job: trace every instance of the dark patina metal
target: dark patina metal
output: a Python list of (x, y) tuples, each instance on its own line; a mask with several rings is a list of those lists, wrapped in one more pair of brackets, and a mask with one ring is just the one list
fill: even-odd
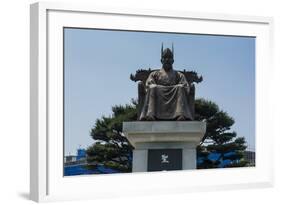
[(174, 55), (174, 51), (167, 48), (164, 51), (162, 44), (161, 53), (161, 57), (162, 69), (151, 69), (145, 70), (143, 69), (137, 70), (135, 75), (131, 74), (130, 79), (136, 82), (139, 81), (138, 86), (138, 120), (194, 120), (194, 112), (195, 90), (194, 83), (199, 83), (203, 80), (202, 76), (199, 77), (195, 71), (177, 71), (173, 69)]

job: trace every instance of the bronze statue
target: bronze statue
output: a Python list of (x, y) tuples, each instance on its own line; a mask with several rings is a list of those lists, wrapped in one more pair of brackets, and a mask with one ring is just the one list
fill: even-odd
[(202, 76), (198, 77), (196, 72), (177, 71), (173, 69), (174, 57), (174, 50), (172, 46), (172, 51), (167, 47), (164, 51), (162, 43), (161, 54), (161, 58), (162, 68), (155, 70), (138, 70), (135, 75), (131, 75), (131, 80), (136, 81), (140, 81), (138, 88), (139, 91), (138, 96), (139, 107), (138, 118), (140, 120), (177, 120), (181, 121), (188, 120), (194, 120), (194, 104), (195, 88), (193, 82), (197, 82), (198, 83), (202, 81)]

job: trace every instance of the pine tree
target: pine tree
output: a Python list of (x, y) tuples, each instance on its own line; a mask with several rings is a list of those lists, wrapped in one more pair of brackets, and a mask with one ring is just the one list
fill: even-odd
[(131, 172), (132, 168), (132, 153), (133, 147), (127, 139), (122, 132), (122, 123), (125, 121), (132, 121), (137, 119), (137, 113), (136, 104), (133, 100), (133, 104), (123, 106), (119, 105), (112, 107), (112, 116), (107, 117), (103, 116), (102, 118), (97, 120), (94, 126), (91, 130), (90, 134), (92, 138), (95, 142), (92, 146), (88, 147), (86, 151), (87, 157), (87, 169), (95, 169), (99, 166), (102, 166), (106, 168), (110, 168), (119, 172)]
[(207, 127), (206, 132), (201, 143), (197, 148), (197, 168), (202, 169), (210, 168), (227, 167), (242, 167), (247, 165), (247, 162), (244, 158), (245, 149), (247, 148), (245, 144), (246, 143), (244, 137), (237, 137), (237, 133), (231, 130), (231, 126), (235, 123), (234, 119), (225, 112), (219, 109), (219, 107), (213, 102), (202, 99), (197, 99), (195, 103), (195, 111), (197, 120), (203, 120), (207, 122)]

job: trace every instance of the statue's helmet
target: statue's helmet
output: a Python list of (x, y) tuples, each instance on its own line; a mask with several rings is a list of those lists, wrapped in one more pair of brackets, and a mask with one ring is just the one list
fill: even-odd
[(161, 58), (169, 57), (171, 58), (175, 57), (173, 55), (173, 52), (168, 48), (166, 48), (162, 53)]
[(169, 58), (171, 62), (169, 63), (173, 63), (174, 61), (174, 49), (172, 44), (172, 50), (169, 48), (165, 48), (167, 49), (163, 50), (163, 44), (162, 42), (161, 53), (161, 61), (163, 64), (163, 59), (168, 58)]

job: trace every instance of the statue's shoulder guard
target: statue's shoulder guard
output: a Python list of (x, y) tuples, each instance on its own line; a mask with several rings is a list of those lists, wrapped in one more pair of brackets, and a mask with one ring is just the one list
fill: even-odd
[(202, 76), (198, 76), (197, 72), (193, 71), (186, 71), (185, 69), (182, 71), (177, 71), (179, 72), (183, 74), (184, 74), (185, 77), (188, 83), (191, 84), (195, 82), (195, 83), (199, 83), (203, 81), (203, 77)]
[(146, 81), (150, 74), (151, 73), (157, 70), (158, 69), (153, 69), (153, 70), (150, 68), (146, 70), (145, 69), (141, 69), (137, 70), (135, 74), (134, 75), (132, 74), (130, 75), (130, 79), (133, 81), (138, 82), (136, 81), (141, 81), (145, 84)]

